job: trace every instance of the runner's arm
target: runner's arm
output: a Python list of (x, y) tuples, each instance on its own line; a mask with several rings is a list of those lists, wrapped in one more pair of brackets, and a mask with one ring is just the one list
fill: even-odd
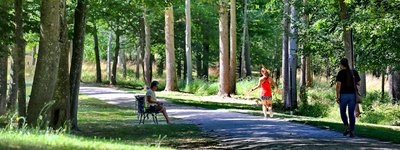
[(257, 89), (261, 87), (261, 85), (262, 79), (260, 79), (257, 86), (251, 89), (250, 92), (252, 92)]
[(278, 87), (276, 83), (274, 82), (272, 78), (269, 78), (270, 83), (274, 86), (275, 90), (275, 94), (278, 94)]

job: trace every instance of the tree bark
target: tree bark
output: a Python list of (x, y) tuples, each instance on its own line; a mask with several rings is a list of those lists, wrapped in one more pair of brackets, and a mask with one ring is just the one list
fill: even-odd
[(7, 79), (8, 61), (8, 55), (7, 57), (8, 51), (5, 45), (0, 45), (1, 52), (0, 55), (0, 116), (5, 114), (6, 113), (7, 95)]
[(190, 4), (190, 0), (185, 0), (185, 9), (186, 23), (185, 40), (186, 59), (187, 71), (186, 80), (186, 84), (189, 84), (192, 80), (192, 62), (191, 37), (191, 23)]
[(367, 92), (366, 89), (366, 73), (364, 72), (363, 71), (360, 75), (361, 78), (359, 91), (361, 95), (365, 97)]
[(151, 49), (150, 40), (150, 27), (149, 23), (147, 19), (147, 10), (145, 10), (145, 13), (143, 15), (144, 20), (145, 36), (145, 41), (144, 58), (144, 77), (145, 85), (146, 87), (150, 87), (151, 80), (150, 71), (150, 54), (151, 56), (150, 47)]
[(381, 76), (381, 99), (384, 99), (385, 95), (385, 71), (382, 71)]
[(59, 64), (58, 75), (54, 97), (55, 103), (52, 108), (51, 114), (50, 125), (53, 129), (58, 129), (67, 123), (70, 118), (70, 84), (68, 62), (69, 49), (68, 34), (67, 21), (66, 14), (67, 16), (66, 9), (66, 0), (61, 0), (60, 7), (60, 38), (59, 43), (60, 51), (60, 59)]
[(102, 82), (101, 73), (101, 63), (100, 58), (99, 45), (97, 32), (98, 32), (96, 24), (94, 22), (94, 30), (93, 34), (94, 42), (94, 48), (96, 64), (96, 83), (100, 83)]
[(209, 51), (210, 47), (209, 40), (209, 34), (206, 28), (203, 28), (203, 44), (202, 42), (203, 48), (203, 64), (202, 69), (203, 67), (202, 71), (203, 70), (202, 78), (206, 80), (207, 82), (208, 80), (208, 72), (209, 64), (208, 66), (209, 60)]
[(236, 60), (237, 62), (236, 53), (236, 48), (237, 50), (236, 41), (237, 43), (236, 34), (236, 0), (231, 0), (230, 7), (230, 49), (230, 77), (229, 82), (230, 80), (230, 86), (229, 91), (230, 89), (230, 94), (235, 94), (236, 92), (236, 77), (237, 65)]
[(112, 70), (111, 79), (111, 83), (112, 85), (116, 85), (117, 83), (116, 79), (117, 71), (118, 57), (120, 49), (120, 34), (118, 30), (115, 34), (116, 34), (116, 39), (115, 43), (116, 45), (114, 53), (113, 63)]
[(307, 88), (306, 83), (306, 71), (307, 63), (306, 65), (307, 60), (305, 55), (304, 57), (304, 53), (303, 56), (301, 58), (301, 67), (300, 84), (300, 100), (301, 100), (303, 104), (307, 104), (307, 97), (306, 92)]
[[(48, 110), (49, 106), (52, 102), (52, 99), (54, 94), (56, 82), (58, 71), (58, 67), (60, 55), (59, 44), (59, 40), (60, 32), (59, 28), (60, 22), (59, 10), (60, 0), (49, 0), (45, 1), (42, 1), (40, 11), (41, 16), (40, 23), (41, 29), (39, 47), (39, 55), (33, 82), (31, 95), (28, 108), (28, 112), (27, 121), (29, 125), (34, 126), (38, 126), (38, 123), (46, 123), (46, 119), (42, 122), (38, 122), (40, 115), (44, 115)], [(45, 115), (43, 118), (44, 119), (48, 118)]]
[[(170, 6), (165, 9), (165, 32), (166, 50), (165, 55), (166, 53), (166, 86), (164, 90), (167, 91), (173, 91), (177, 90), (177, 81), (175, 63), (175, 57), (174, 38), (174, 25), (173, 8), (174, 7)], [(190, 37), (190, 32), (189, 35)], [(190, 38), (189, 41), (190, 43)], [(190, 50), (190, 45), (189, 48)]]
[(11, 61), (10, 80), (10, 84), (8, 92), (7, 107), (8, 110), (12, 112), (15, 111), (16, 107), (17, 100), (18, 96), (18, 76), (19, 68), (18, 70), (19, 65), (18, 60), (19, 55), (18, 54), (18, 49), (15, 47), (14, 47), (11, 52)]
[(35, 59), (37, 46), (36, 45), (32, 47), (32, 60), (31, 65), (34, 66), (35, 66), (36, 62), (36, 57)]
[(345, 1), (346, 0), (338, 0), (339, 4), (340, 12), (340, 17), (342, 21), (342, 22), (346, 23), (343, 26), (343, 37), (345, 53), (345, 57), (349, 60), (349, 65), (352, 69), (354, 68), (354, 64), (353, 47), (352, 31), (351, 28), (350, 30), (347, 22), (349, 19), (349, 15), (347, 11), (347, 7)]
[(127, 75), (127, 69), (126, 58), (125, 49), (124, 48), (122, 49), (121, 50), (120, 54), (122, 66), (123, 75), (123, 78), (126, 79)]
[(247, 0), (244, 0), (244, 13), (243, 18), (244, 16), (243, 36), (243, 46), (242, 51), (244, 51), (244, 56), (242, 59), (244, 58), (244, 62), (246, 71), (246, 76), (251, 76), (252, 74), (251, 66), (250, 55), (250, 47), (249, 36), (248, 25), (247, 8)]
[[(25, 72), (25, 51), (26, 41), (24, 40), (23, 29), (23, 11), (23, 1), (21, 0), (16, 0), (15, 3), (15, 23), (16, 27), (15, 30), (16, 42), (15, 49), (18, 56), (17, 59), (19, 61), (15, 62), (18, 64), (17, 71), (17, 75), (18, 101), (18, 115), (21, 117), (26, 117), (26, 93)], [(15, 109), (15, 107), (12, 108)]]
[(298, 21), (297, 14), (296, 5), (295, 3), (291, 5), (291, 17), (290, 30), (289, 49), (289, 62), (290, 62), (289, 66), (290, 74), (289, 72), (290, 80), (289, 79), (290, 87), (290, 96), (291, 104), (293, 109), (297, 108), (297, 77), (296, 79), (297, 71), (297, 51), (298, 47), (297, 42), (298, 31), (296, 25), (294, 24)]
[(228, 14), (227, 9), (228, 1), (226, 0), (220, 0), (219, 9), (220, 18), (219, 19), (219, 57), (220, 57), (219, 61), (220, 65), (219, 74), (220, 77), (219, 82), (219, 91), (218, 95), (223, 96), (229, 96), (229, 55), (228, 30)]
[(145, 43), (145, 32), (144, 21), (144, 17), (141, 17), (139, 20), (139, 45), (137, 57), (136, 72), (136, 79), (139, 79), (140, 77), (140, 64), (144, 63), (143, 62), (143, 58), (142, 56), (144, 51)]
[(283, 41), (282, 50), (282, 75), (283, 79), (282, 94), (282, 98), (285, 104), (285, 108), (287, 109), (291, 109), (292, 106), (291, 103), (289, 96), (290, 96), (289, 85), (289, 78), (288, 51), (288, 46), (289, 20), (288, 21), (289, 13), (289, 4), (288, 0), (284, 0), (284, 9), (283, 28), (283, 34), (282, 43)]
[(313, 85), (313, 76), (312, 61), (312, 57), (313, 56), (310, 55), (306, 56), (306, 79), (307, 77), (306, 81), (307, 87), (312, 87)]
[(107, 77), (110, 84), (111, 84), (111, 51), (112, 33), (114, 31), (110, 30), (109, 39), (108, 39), (107, 54)]
[(73, 46), (73, 50), (71, 72), (70, 76), (71, 96), (71, 111), (72, 129), (77, 130), (79, 130), (77, 121), (78, 103), (80, 84), (81, 73), (84, 48), (84, 39), (86, 23), (85, 17), (86, 15), (86, 4), (85, 0), (77, 0), (78, 4), (75, 10), (75, 22), (74, 27)]
[(389, 72), (389, 96), (391, 97), (393, 105), (394, 104), (399, 104), (400, 100), (400, 71), (396, 71), (392, 69), (394, 68), (390, 68), (388, 72)]

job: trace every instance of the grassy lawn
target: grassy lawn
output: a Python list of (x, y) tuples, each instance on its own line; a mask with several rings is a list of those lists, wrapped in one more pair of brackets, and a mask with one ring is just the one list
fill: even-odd
[(151, 149), (193, 148), (217, 144), (217, 142), (201, 132), (197, 126), (191, 124), (157, 125), (148, 124), (144, 125), (137, 125), (136, 116), (135, 112), (128, 108), (123, 108), (105, 103), (96, 99), (81, 95), (79, 103), (79, 126), (82, 131), (70, 133), (47, 130), (19, 129), (0, 129), (0, 149), (51, 149), (138, 149), (142, 150)]
[[(156, 94), (158, 97), (167, 99), (176, 103), (206, 108), (211, 109), (229, 109), (232, 111), (251, 114), (254, 115), (258, 115), (262, 116), (261, 107), (252, 105), (242, 104), (225, 103), (219, 102), (211, 102), (199, 101), (197, 96), (190, 94), (185, 93), (180, 94), (176, 92), (174, 93), (160, 92)], [(400, 127), (394, 126), (383, 125), (379, 125), (364, 123), (357, 123), (356, 130), (357, 136), (392, 142), (396, 143), (400, 143)], [(327, 129), (335, 131), (342, 132), (343, 128), (342, 123), (336, 119), (320, 118), (316, 117), (307, 117), (294, 115), (290, 115), (286, 112), (276, 110), (274, 117), (283, 119), (294, 122), (301, 123), (318, 127), (323, 129)], [(138, 93), (143, 93), (143, 91), (137, 90), (127, 89), (121, 88), (121, 90)], [(337, 111), (337, 117), (339, 115)]]

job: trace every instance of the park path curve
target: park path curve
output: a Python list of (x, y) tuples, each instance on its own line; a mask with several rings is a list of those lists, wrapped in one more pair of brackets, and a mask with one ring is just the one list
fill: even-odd
[[(178, 122), (192, 123), (198, 125), (204, 131), (215, 137), (221, 141), (219, 145), (211, 147), (207, 147), (207, 149), (400, 149), (400, 145), (371, 139), (355, 137), (351, 139), (347, 137), (343, 137), (341, 133), (325, 130), (310, 126), (278, 119), (265, 119), (259, 116), (254, 116), (230, 111), (222, 109), (216, 110), (212, 110), (182, 105), (178, 105), (168, 101), (162, 100), (167, 108), (168, 113), (171, 117), (183, 119)], [(96, 87), (84, 85), (80, 90), (80, 93), (88, 96), (102, 100), (110, 104), (118, 105), (124, 107), (133, 107), (135, 103), (134, 94), (132, 93), (111, 88), (100, 87)]]

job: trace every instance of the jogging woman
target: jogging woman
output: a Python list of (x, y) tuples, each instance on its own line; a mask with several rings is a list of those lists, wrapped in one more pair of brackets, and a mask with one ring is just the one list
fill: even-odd
[(270, 76), (270, 71), (268, 70), (263, 66), (262, 65), (261, 71), (262, 77), (259, 78), (259, 81), (257, 86), (253, 88), (252, 88), (250, 92), (252, 92), (257, 89), (260, 88), (261, 88), (261, 94), (262, 108), (264, 115), (265, 119), (266, 118), (268, 113), (271, 118), (273, 117), (272, 106), (272, 94), (271, 85), (273, 85), (275, 89), (275, 93), (279, 92), (276, 84)]
[[(340, 62), (340, 67), (341, 69), (338, 74), (336, 80), (336, 88), (337, 102), (340, 106), (340, 113), (342, 121), (344, 126), (344, 130), (343, 135), (345, 136), (350, 135), (350, 137), (354, 137), (355, 124), (355, 120), (356, 98), (356, 84), (358, 84), (360, 80), (360, 76), (356, 70), (351, 70), (349, 66), (348, 60), (346, 58), (342, 58)], [(348, 108), (348, 116), (347, 118), (346, 112), (347, 106)], [(350, 126), (349, 124), (350, 121)]]

